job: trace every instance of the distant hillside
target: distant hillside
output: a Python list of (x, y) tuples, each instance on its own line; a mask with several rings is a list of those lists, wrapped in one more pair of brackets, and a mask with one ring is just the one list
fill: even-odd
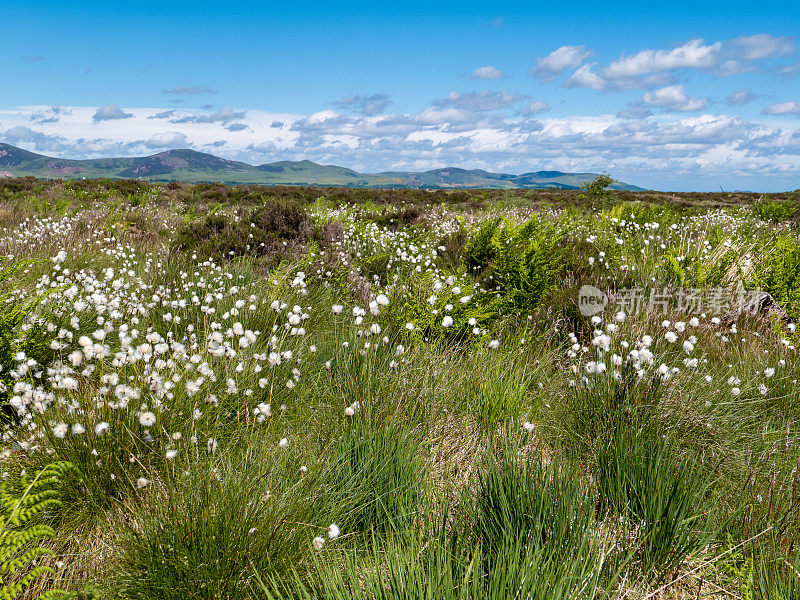
[[(514, 188), (532, 189), (557, 188), (575, 189), (596, 177), (597, 173), (566, 173), (558, 171), (539, 171), (515, 175), (451, 167), (419, 172), (404, 172), (360, 173), (347, 168), (331, 165), (322, 165), (308, 161), (283, 161), (255, 166), (187, 149), (168, 151), (145, 157), (74, 160), (47, 157), (0, 142), (0, 177), (33, 176), (39, 178), (81, 179), (86, 178), (139, 179), (153, 181), (218, 182), (229, 184), (297, 185), (363, 187), (370, 188)], [(619, 182), (613, 185), (612, 189), (637, 191), (643, 188)]]

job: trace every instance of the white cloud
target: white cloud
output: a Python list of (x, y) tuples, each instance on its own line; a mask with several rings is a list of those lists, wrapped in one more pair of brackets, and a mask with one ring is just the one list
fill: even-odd
[(733, 92), (728, 96), (726, 101), (728, 105), (734, 106), (738, 106), (747, 104), (754, 100), (757, 96), (753, 93), (748, 91), (737, 91)]
[(607, 86), (607, 82), (600, 76), (593, 72), (592, 65), (587, 64), (578, 69), (564, 82), (564, 86), (570, 88), (575, 88), (579, 87), (597, 90), (604, 90)]
[(731, 41), (731, 45), (740, 47), (745, 59), (754, 61), (790, 55), (794, 48), (794, 42), (790, 37), (774, 36), (763, 33), (749, 36), (742, 36)]
[(792, 77), (797, 76), (800, 72), (800, 62), (792, 64), (783, 66), (779, 68), (779, 72), (783, 75), (788, 77)]
[(211, 94), (216, 94), (217, 92), (213, 89), (196, 86), (174, 86), (171, 88), (162, 90), (164, 94), (179, 95), (188, 95)]
[(180, 116), (173, 116), (169, 122), (178, 124), (183, 123), (222, 123), (226, 124), (235, 121), (243, 119), (248, 111), (234, 111), (231, 106), (226, 106), (225, 108), (214, 113), (192, 114)]
[(523, 113), (528, 116), (533, 116), (550, 110), (551, 106), (547, 103), (542, 101), (533, 101), (528, 104)]
[[(690, 115), (670, 112), (676, 103), (683, 109), (695, 101), (683, 89), (663, 91), (663, 87), (648, 97), (655, 104), (633, 103), (624, 115), (530, 117), (545, 108), (545, 102), (526, 100), (497, 111), (479, 112), (456, 106), (429, 106), (417, 112), (368, 116), (327, 110), (307, 115), (236, 109), (245, 115), (237, 122), (247, 126), (238, 132), (225, 130), (230, 122), (189, 119), (165, 127), (166, 119), (148, 119), (164, 108), (126, 108), (131, 117), (113, 122), (113, 127), (103, 129), (90, 122), (95, 108), (65, 106), (59, 122), (34, 123), (30, 117), (49, 107), (37, 106), (0, 108), (0, 140), (51, 156), (83, 158), (118, 156), (141, 156), (172, 147), (202, 148), (226, 158), (256, 164), (277, 160), (310, 160), (326, 164), (336, 164), (367, 172), (390, 170), (419, 170), (452, 165), (506, 172), (557, 170), (581, 172), (609, 172), (619, 179), (656, 187), (689, 187), (699, 181), (710, 190), (718, 185), (745, 187), (740, 181), (755, 181), (747, 187), (764, 189), (790, 185), (791, 175), (800, 171), (800, 121), (790, 115), (800, 110), (800, 103), (780, 103), (774, 109), (776, 115), (753, 121), (723, 114)], [(197, 109), (180, 110), (181, 117), (203, 117), (210, 113)], [(641, 118), (652, 105), (669, 111)], [(282, 127), (270, 126), (278, 120)]]
[(492, 66), (485, 66), (475, 69), (471, 74), (471, 78), (481, 80), (496, 80), (503, 79), (504, 75), (503, 71)]
[(29, 144), (35, 149), (40, 151), (57, 150), (63, 147), (64, 140), (61, 136), (55, 135), (50, 135), (23, 125), (16, 125), (6, 130), (0, 138), (6, 142), (12, 144)]
[(367, 96), (358, 95), (341, 98), (333, 103), (336, 106), (348, 110), (353, 110), (365, 116), (372, 116), (382, 114), (388, 106), (393, 103), (389, 94), (383, 93), (378, 93)]
[(97, 109), (93, 116), (93, 122), (99, 122), (109, 120), (118, 120), (131, 118), (134, 114), (124, 112), (119, 105), (109, 105)]
[(787, 101), (789, 102), (773, 103), (762, 110), (762, 114), (769, 115), (800, 115), (800, 102), (795, 102)]
[(515, 92), (511, 93), (507, 92), (487, 91), (463, 93), (457, 93), (452, 91), (447, 98), (439, 100), (435, 100), (433, 104), (439, 106), (451, 106), (467, 110), (480, 111), (488, 111), (502, 109), (519, 103), (529, 99), (529, 96), (521, 94)]
[(169, 131), (171, 132), (160, 133), (153, 136), (143, 143), (149, 148), (154, 148), (158, 149), (165, 148), (185, 148), (191, 145), (186, 135), (179, 132)]
[(552, 81), (562, 70), (575, 69), (565, 83), (566, 87), (583, 87), (596, 90), (621, 90), (663, 87), (674, 85), (677, 71), (684, 70), (702, 71), (718, 77), (728, 77), (768, 69), (790, 76), (800, 72), (800, 68), (795, 65), (768, 64), (762, 61), (790, 56), (794, 50), (793, 38), (762, 34), (708, 43), (701, 39), (693, 39), (671, 49), (645, 49), (632, 54), (623, 54), (605, 66), (584, 63), (588, 53), (583, 46), (565, 46), (546, 57), (528, 73), (538, 77), (544, 82)]
[(694, 99), (689, 97), (682, 85), (676, 85), (674, 86), (669, 86), (645, 93), (641, 100), (647, 104), (659, 107), (669, 111), (689, 112), (701, 110), (706, 108), (708, 103), (708, 99)]
[(636, 54), (628, 56), (623, 56), (609, 64), (603, 71), (604, 76), (611, 79), (627, 79), (640, 77), (662, 71), (669, 71), (682, 68), (710, 68), (716, 64), (718, 54), (722, 47), (721, 41), (711, 45), (706, 45), (702, 39), (694, 39), (672, 50), (644, 50)]
[(527, 73), (545, 82), (554, 80), (557, 76), (565, 70), (578, 68), (593, 52), (583, 46), (562, 46), (545, 57), (536, 58), (536, 65)]

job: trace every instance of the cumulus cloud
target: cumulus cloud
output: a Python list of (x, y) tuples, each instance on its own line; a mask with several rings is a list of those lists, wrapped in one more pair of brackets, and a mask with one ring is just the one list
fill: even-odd
[(173, 118), (169, 121), (176, 124), (185, 123), (198, 123), (202, 124), (219, 123), (226, 124), (234, 121), (243, 119), (246, 115), (246, 111), (234, 111), (229, 105), (223, 109), (215, 113), (203, 115), (187, 115)]
[(179, 132), (170, 131), (168, 132), (157, 134), (144, 142), (145, 147), (156, 149), (171, 148), (179, 147), (184, 148), (191, 145), (186, 135)]
[[(235, 132), (225, 131), (222, 120), (210, 124), (193, 120), (164, 127), (168, 120), (148, 119), (159, 111), (142, 108), (128, 109), (135, 117), (114, 124), (112, 138), (98, 138), (90, 121), (94, 108), (66, 107), (73, 114), (62, 123), (33, 126), (29, 118), (43, 107), (0, 108), (0, 120), (7, 129), (0, 132), (0, 140), (53, 156), (77, 158), (144, 155), (172, 147), (195, 147), (229, 158), (257, 165), (268, 160), (309, 160), (325, 164), (337, 164), (361, 171), (421, 170), (450, 165), (500, 172), (525, 172), (533, 170), (556, 170), (582, 172), (609, 172), (619, 179), (655, 187), (705, 185), (708, 190), (719, 184), (744, 187), (737, 177), (754, 177), (752, 188), (790, 186), (790, 176), (800, 171), (800, 120), (763, 118), (748, 121), (735, 116), (674, 112), (673, 104), (684, 109), (695, 100), (683, 89), (663, 91), (664, 86), (647, 97), (653, 104), (640, 100), (627, 105), (615, 117), (606, 114), (581, 116), (539, 115), (545, 104), (528, 99), (516, 103), (500, 98), (501, 109), (471, 110), (463, 98), (449, 100), (463, 105), (431, 105), (415, 112), (370, 116), (326, 110), (310, 115), (269, 113), (249, 108), (236, 123), (247, 127)], [(789, 115), (800, 106), (789, 103), (770, 112)], [(285, 124), (278, 129), (270, 126), (276, 119)], [(56, 130), (62, 136), (47, 135)]]
[(342, 109), (354, 111), (366, 116), (372, 116), (382, 114), (388, 106), (393, 103), (390, 95), (383, 93), (378, 93), (367, 96), (355, 95), (341, 98), (333, 102), (334, 105)]
[(708, 99), (694, 99), (689, 97), (683, 85), (677, 85), (673, 86), (667, 86), (644, 94), (642, 98), (643, 102), (649, 105), (656, 106), (668, 111), (689, 112), (701, 110), (707, 107), (708, 103)]
[(607, 83), (605, 79), (597, 74), (592, 70), (594, 64), (587, 64), (578, 69), (564, 82), (564, 86), (568, 88), (587, 88), (595, 90), (602, 90), (607, 87)]
[(232, 123), (225, 126), (225, 128), (229, 131), (233, 132), (242, 131), (248, 128), (249, 127), (245, 124), (241, 123)]
[(544, 82), (548, 82), (553, 80), (565, 70), (578, 68), (593, 52), (583, 46), (563, 46), (555, 50), (545, 57), (536, 58), (536, 65), (528, 71), (528, 74), (539, 79)]
[(52, 106), (51, 108), (38, 111), (30, 116), (30, 121), (39, 124), (50, 124), (59, 122), (62, 116), (66, 116), (71, 114), (71, 111), (58, 106)]
[(173, 109), (167, 110), (158, 112), (153, 115), (147, 117), (147, 119), (167, 119), (171, 118), (175, 115), (177, 111)]
[(623, 56), (609, 64), (603, 71), (605, 77), (611, 79), (631, 79), (662, 71), (669, 71), (682, 68), (710, 68), (716, 64), (717, 57), (722, 47), (721, 41), (711, 45), (706, 45), (702, 39), (695, 39), (671, 50), (644, 50), (629, 56)]
[(534, 116), (543, 112), (549, 111), (551, 107), (548, 103), (541, 101), (533, 101), (528, 104), (524, 109), (523, 114), (527, 116)]
[(97, 109), (92, 118), (95, 123), (101, 122), (102, 121), (127, 119), (133, 117), (133, 113), (125, 113), (119, 105), (109, 105)]
[(564, 70), (573, 69), (572, 73), (565, 83), (566, 87), (582, 87), (597, 90), (621, 90), (663, 87), (675, 84), (677, 72), (683, 70), (701, 71), (720, 77), (727, 77), (766, 69), (775, 70), (785, 75), (800, 73), (800, 67), (763, 62), (789, 56), (794, 50), (793, 38), (769, 35), (764, 33), (710, 43), (700, 38), (690, 40), (670, 49), (645, 49), (632, 54), (623, 54), (605, 66), (584, 63), (588, 52), (581, 46), (564, 46), (539, 62), (529, 73), (539, 77), (543, 82), (551, 81)]
[(472, 79), (483, 80), (499, 80), (504, 78), (504, 74), (503, 71), (492, 66), (485, 66), (475, 69), (470, 75)]
[(188, 95), (211, 94), (217, 93), (215, 90), (208, 88), (196, 86), (190, 86), (186, 87), (182, 86), (174, 86), (171, 88), (162, 90), (163, 94), (180, 95)]
[(618, 111), (616, 116), (621, 119), (629, 119), (636, 120), (645, 119), (653, 115), (652, 110), (646, 106), (642, 101), (630, 103)]
[(730, 93), (726, 100), (727, 104), (731, 106), (738, 106), (747, 104), (753, 101), (757, 97), (754, 93), (747, 91), (737, 91)]
[(763, 109), (761, 114), (770, 115), (800, 115), (800, 102), (786, 101), (788, 102), (775, 103), (771, 104)]
[(502, 109), (522, 102), (531, 98), (525, 94), (491, 91), (487, 91), (463, 93), (457, 93), (453, 91), (446, 98), (433, 101), (434, 106), (453, 107), (470, 111), (488, 111)]
[(36, 150), (40, 151), (59, 150), (65, 146), (65, 138), (58, 135), (45, 134), (39, 131), (33, 130), (27, 126), (17, 125), (6, 130), (0, 137), (4, 142), (14, 145), (26, 144), (31, 146)]

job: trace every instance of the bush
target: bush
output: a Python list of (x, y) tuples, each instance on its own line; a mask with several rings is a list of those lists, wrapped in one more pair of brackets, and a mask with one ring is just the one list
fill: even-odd
[(794, 319), (800, 318), (800, 242), (794, 237), (787, 235), (777, 235), (770, 252), (764, 252), (764, 261), (751, 279), (753, 286), (770, 293), (777, 303)]
[(179, 231), (175, 241), (175, 246), (178, 250), (195, 252), (200, 258), (212, 257), (218, 260), (223, 260), (246, 256), (264, 258), (274, 265), (285, 259), (298, 255), (312, 233), (312, 227), (302, 207), (291, 203), (276, 201), (261, 207), (247, 211), (243, 216), (217, 214), (209, 215), (199, 223), (188, 223)]
[(590, 199), (600, 199), (610, 196), (610, 192), (607, 188), (613, 184), (614, 180), (609, 176), (604, 174), (598, 176), (590, 182), (585, 183), (580, 187), (586, 191)]
[(800, 209), (797, 202), (789, 199), (785, 200), (774, 200), (767, 196), (761, 196), (752, 206), (753, 212), (761, 219), (778, 223), (789, 220), (795, 217)]
[(620, 415), (626, 415), (628, 419), (644, 423), (654, 422), (657, 418), (657, 409), (662, 397), (662, 379), (657, 375), (649, 375), (640, 379), (636, 371), (630, 364), (626, 363), (620, 369), (621, 376), (617, 378), (611, 376), (596, 378), (586, 383), (581, 382), (570, 387), (565, 396), (563, 404), (557, 408), (556, 418), (565, 441), (563, 449), (582, 458), (589, 456), (601, 445), (605, 443), (617, 433)]
[[(554, 226), (537, 217), (515, 227), (498, 219), (485, 220), (464, 246), (461, 261), (467, 272), (478, 280), (467, 303), (459, 302), (459, 297), (443, 293), (438, 294), (434, 304), (428, 305), (428, 288), (425, 281), (416, 282), (426, 276), (415, 277), (411, 274), (412, 283), (406, 284), (404, 304), (396, 308), (391, 306), (389, 312), (400, 310), (394, 319), (400, 328), (407, 322), (414, 323), (417, 333), (427, 338), (442, 337), (464, 340), (475, 336), (471, 334), (474, 327), (487, 328), (499, 319), (517, 316), (521, 313), (532, 314), (555, 287), (557, 276), (563, 269), (561, 235)], [(438, 324), (442, 318), (432, 319), (432, 309), (441, 314), (448, 313), (453, 320), (453, 325), (445, 330)], [(448, 257), (446, 248), (443, 261), (453, 261), (452, 254)], [(424, 291), (424, 295), (413, 295), (417, 288)]]
[(463, 262), (468, 271), (472, 273), (479, 273), (488, 268), (496, 253), (496, 246), (494, 240), (501, 223), (501, 218), (490, 219), (482, 222), (478, 230), (469, 241), (464, 249)]
[(443, 267), (449, 270), (455, 270), (460, 266), (463, 254), (466, 248), (468, 238), (466, 229), (462, 220), (459, 224), (459, 229), (454, 233), (448, 235), (439, 240), (437, 244), (437, 250), (440, 261)]
[(419, 219), (422, 213), (418, 207), (414, 206), (410, 206), (398, 211), (389, 212), (373, 218), (372, 221), (381, 227), (385, 227), (391, 229), (398, 229), (414, 223)]

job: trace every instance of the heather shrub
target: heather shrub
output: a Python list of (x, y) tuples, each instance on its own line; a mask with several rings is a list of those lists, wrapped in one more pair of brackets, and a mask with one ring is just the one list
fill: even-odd
[(303, 209), (295, 204), (278, 201), (238, 214), (217, 213), (207, 216), (198, 223), (187, 223), (178, 233), (174, 242), (175, 249), (185, 252), (192, 252), (202, 257), (212, 257), (218, 260), (228, 260), (244, 256), (257, 257), (273, 265), (299, 254), (312, 232), (312, 227)]

